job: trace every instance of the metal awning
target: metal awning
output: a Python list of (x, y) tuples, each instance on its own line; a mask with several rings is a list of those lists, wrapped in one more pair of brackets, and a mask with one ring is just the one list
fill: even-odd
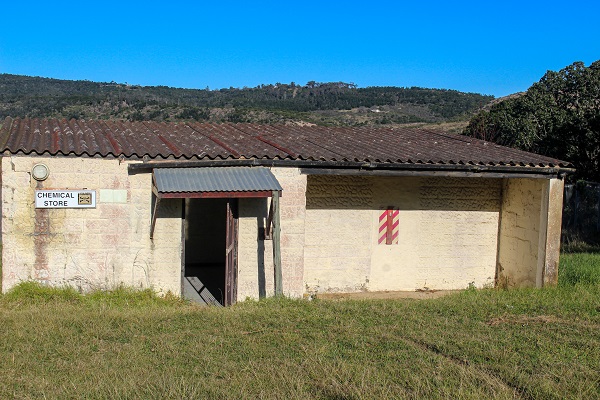
[(151, 217), (150, 238), (153, 239), (154, 231), (156, 224), (157, 213), (161, 200), (165, 198), (225, 198), (248, 197), (271, 197), (265, 229), (265, 239), (273, 239), (273, 259), (275, 295), (283, 295), (282, 282), (281, 253), (280, 245), (281, 239), (279, 198), (283, 189), (269, 168), (239, 166), (239, 167), (202, 167), (180, 168), (157, 168), (152, 170), (153, 178), (152, 188), (155, 199)]
[(271, 197), (273, 191), (282, 192), (282, 187), (269, 169), (262, 167), (201, 167), (197, 168), (159, 168), (153, 170), (153, 190), (158, 198), (187, 198), (236, 197)]
[(272, 197), (265, 235), (270, 237), (273, 217), (274, 203), (273, 199), (281, 197), (282, 187), (269, 169), (264, 167), (247, 167), (206, 167), (184, 168), (158, 168), (153, 170), (153, 179), (152, 190), (155, 197), (152, 211), (150, 233), (150, 238), (153, 238), (158, 210), (162, 199), (191, 198), (243, 198)]

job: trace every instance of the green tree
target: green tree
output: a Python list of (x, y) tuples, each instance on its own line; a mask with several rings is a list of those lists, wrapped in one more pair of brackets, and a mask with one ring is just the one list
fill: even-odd
[(557, 72), (549, 71), (524, 93), (495, 104), (487, 111), (483, 111), (473, 117), (463, 134), (474, 137), (572, 162), (578, 170), (576, 177), (600, 182), (600, 59), (587, 67), (581, 62), (576, 62)]

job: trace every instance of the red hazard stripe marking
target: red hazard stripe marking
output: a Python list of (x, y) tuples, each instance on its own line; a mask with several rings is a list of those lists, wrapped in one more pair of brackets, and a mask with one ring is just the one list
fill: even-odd
[(380, 244), (384, 243), (388, 245), (393, 244), (398, 244), (399, 232), (399, 210), (390, 209), (383, 210), (379, 216), (379, 234), (378, 243)]
[(387, 224), (387, 228), (386, 245), (388, 245), (392, 244), (391, 233), (392, 235), (393, 210), (388, 210), (387, 215), (388, 213)]
[(388, 235), (387, 231), (388, 223), (388, 210), (385, 210), (380, 214), (379, 219), (380, 224), (379, 228), (379, 232), (380, 236), (377, 244), (381, 244), (386, 241)]

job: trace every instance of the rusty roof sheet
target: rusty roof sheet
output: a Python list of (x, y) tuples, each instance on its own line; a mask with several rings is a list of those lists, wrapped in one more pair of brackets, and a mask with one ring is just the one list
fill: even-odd
[(242, 191), (246, 192), (265, 191), (280, 191), (283, 189), (269, 168), (260, 167), (205, 167), (203, 168), (165, 168), (155, 169), (153, 172), (157, 190), (161, 193), (174, 192), (221, 192)]
[(27, 118), (21, 119), (6, 118), (0, 129), (0, 149), (11, 153), (89, 156), (137, 158), (213, 159), (275, 159), (370, 162), (385, 163), (407, 163), (506, 165), (552, 167), (572, 167), (570, 163), (551, 158), (506, 147), (464, 136), (439, 133), (430, 130), (407, 127), (395, 128), (301, 126), (244, 124), (215, 124), (192, 122), (169, 123), (92, 120), (68, 120)]

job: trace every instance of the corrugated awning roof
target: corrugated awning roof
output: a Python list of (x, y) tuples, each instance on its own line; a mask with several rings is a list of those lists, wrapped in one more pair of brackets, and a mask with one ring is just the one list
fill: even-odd
[(159, 194), (172, 193), (204, 193), (233, 192), (264, 192), (281, 191), (282, 187), (269, 169), (262, 167), (204, 167), (202, 168), (160, 168), (153, 171), (155, 186)]

